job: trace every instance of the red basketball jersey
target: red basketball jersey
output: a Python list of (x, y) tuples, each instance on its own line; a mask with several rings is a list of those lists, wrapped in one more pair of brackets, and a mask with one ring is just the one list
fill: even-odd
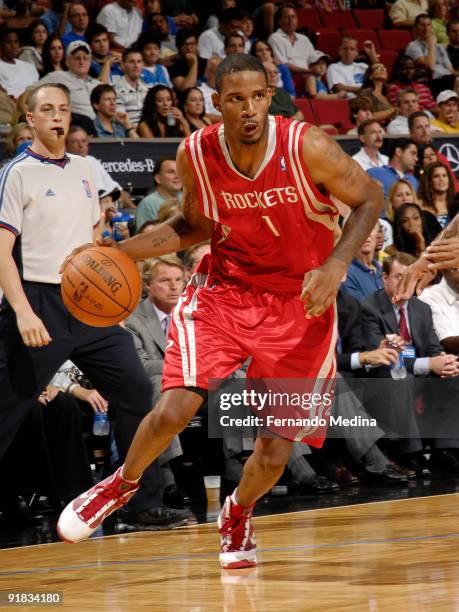
[(310, 126), (304, 123), (270, 115), (268, 144), (265, 157), (253, 180), (239, 172), (230, 157), (225, 140), (223, 124), (215, 124), (195, 132), (185, 140), (187, 154), (195, 175), (202, 214), (216, 222), (212, 243), (212, 253), (209, 274), (215, 276), (240, 280), (247, 284), (279, 291), (300, 291), (305, 273), (323, 263), (331, 253), (333, 246), (333, 231), (337, 210), (329, 198), (320, 193), (311, 180), (302, 158), (301, 146), (303, 135)]

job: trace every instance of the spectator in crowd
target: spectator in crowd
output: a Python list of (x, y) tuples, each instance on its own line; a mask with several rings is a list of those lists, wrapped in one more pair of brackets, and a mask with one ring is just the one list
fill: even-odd
[(150, 17), (150, 29), (149, 31), (158, 37), (161, 45), (160, 50), (160, 56), (162, 63), (170, 65), (171, 60), (175, 59), (178, 52), (175, 37), (171, 32), (168, 21), (165, 15), (161, 13), (153, 13)]
[(121, 59), (121, 54), (117, 51), (110, 51), (110, 43), (108, 31), (105, 27), (97, 23), (93, 23), (87, 29), (85, 38), (91, 49), (92, 55), (92, 60), (90, 70), (90, 76), (97, 78), (104, 83), (111, 83), (114, 76), (122, 76), (123, 73), (119, 64)]
[(26, 122), (19, 122), (11, 128), (5, 139), (2, 165), (17, 155), (16, 151), (18, 146), (24, 143), (31, 143), (33, 139), (33, 134), (31, 129)]
[[(65, 50), (69, 44), (74, 41), (85, 41), (85, 34), (89, 24), (89, 17), (85, 5), (78, 3), (65, 3), (63, 16), (59, 27), (57, 33), (61, 35)], [(65, 26), (67, 23), (67, 19), (70, 24), (71, 28), (67, 33)]]
[(142, 18), (134, 0), (115, 0), (105, 5), (100, 11), (97, 16), (97, 22), (106, 27), (109, 33), (111, 46), (117, 48), (128, 48), (136, 42), (142, 30)]
[(216, 93), (215, 84), (215, 73), (218, 65), (221, 61), (221, 57), (212, 57), (207, 60), (207, 64), (204, 75), (205, 81), (198, 86), (204, 97), (205, 109), (206, 114), (212, 122), (212, 123), (220, 121), (221, 117), (221, 113), (214, 106), (212, 100), (212, 95)]
[(413, 188), (417, 191), (418, 187), (418, 180), (414, 177), (412, 173), (418, 158), (417, 147), (414, 142), (406, 138), (407, 139), (398, 139), (390, 140), (389, 145), (389, 160), (388, 164), (381, 167), (373, 168), (368, 169), (367, 173), (373, 178), (382, 183), (384, 190), (384, 198), (386, 199), (390, 188), (398, 179), (403, 178), (412, 184)]
[(365, 299), (383, 286), (381, 274), (382, 271), (381, 266), (375, 258), (376, 243), (379, 230), (379, 221), (373, 229), (367, 239), (361, 247), (358, 253), (349, 266), (346, 278), (341, 286), (343, 293), (348, 294), (361, 301)]
[(426, 14), (420, 14), (415, 19), (414, 33), (415, 39), (409, 43), (406, 49), (406, 54), (412, 58), (418, 67), (428, 71), (429, 75), (432, 74), (431, 88), (435, 96), (444, 89), (454, 89), (456, 75), (448, 55), (444, 46), (437, 44), (435, 36), (432, 31), (432, 26), (430, 17)]
[(397, 96), (397, 105), (396, 109), (397, 113), (396, 117), (386, 126), (387, 134), (402, 134), (406, 135), (409, 133), (408, 118), (411, 114), (420, 110), (418, 94), (412, 89), (408, 89), (404, 90), (400, 90)]
[(248, 52), (250, 50), (246, 47), (253, 45), (255, 27), (254, 18), (250, 12), (244, 11), (240, 27), (240, 30), (244, 36), (245, 46), (245, 52)]
[(456, 72), (459, 68), (459, 20), (456, 19), (449, 22), (447, 27), (448, 39), (449, 43), (446, 47), (447, 52), (450, 60), (453, 67)]
[(376, 62), (367, 68), (363, 78), (362, 87), (359, 94), (370, 99), (372, 102), (373, 119), (377, 120), (384, 124), (396, 114), (396, 109), (392, 106), (387, 97), (387, 79), (388, 77), (387, 70), (384, 64), (380, 62)]
[(426, 215), (423, 215), (419, 205), (412, 203), (401, 204), (395, 211), (393, 222), (393, 238), (394, 244), (397, 250), (413, 255), (417, 260), (425, 250), (436, 237), (441, 230), (441, 226), (437, 225), (437, 231), (431, 231), (430, 227), (426, 221)]
[[(430, 308), (416, 297), (412, 297), (407, 301), (391, 302), (402, 273), (415, 261), (413, 257), (405, 253), (398, 253), (391, 257), (386, 258), (383, 263), (383, 276), (384, 288), (369, 296), (362, 304), (362, 325), (365, 342), (369, 348), (376, 348), (383, 342), (387, 334), (395, 334), (403, 341), (403, 345), (410, 345), (410, 352), (405, 352), (404, 363), (410, 375), (422, 376), (433, 375), (441, 377), (455, 377), (459, 371), (455, 356), (445, 354), (439, 342), (434, 329)], [(436, 418), (435, 428), (432, 442), (434, 459), (429, 462), (429, 467), (436, 468), (441, 460), (443, 465), (449, 463), (449, 458), (442, 448), (452, 436), (450, 421)], [(416, 434), (418, 428), (416, 424), (405, 447), (405, 453), (409, 448), (410, 453), (399, 463), (415, 468), (418, 475), (422, 475), (422, 466), (418, 463), (423, 460), (417, 454), (422, 447)], [(415, 393), (405, 396), (404, 385), (400, 385), (395, 408), (398, 415), (403, 407), (404, 416), (414, 418), (415, 413)], [(391, 408), (384, 397), (384, 417)], [(413, 387), (414, 380), (409, 375), (406, 380), (407, 384)], [(453, 449), (457, 446), (457, 441), (452, 440)], [(424, 403), (424, 410), (428, 410), (428, 405)], [(457, 467), (458, 461), (450, 461)]]
[(115, 89), (117, 101), (117, 111), (128, 114), (130, 125), (137, 127), (140, 120), (145, 99), (150, 88), (141, 78), (144, 67), (142, 55), (139, 51), (133, 48), (123, 50), (121, 67), (125, 76), (118, 76), (113, 78), (113, 85)]
[[(125, 327), (132, 335), (137, 353), (144, 368), (152, 383), (152, 406), (156, 403), (160, 395), (162, 372), (168, 331), (174, 308), (184, 287), (184, 266), (178, 257), (174, 255), (167, 255), (148, 260), (144, 262), (142, 277), (148, 292), (147, 296), (125, 322)], [(158, 459), (161, 467), (161, 480), (163, 492), (163, 502), (176, 508), (182, 507), (189, 499), (179, 491), (168, 461), (182, 454), (179, 438), (175, 436), (169, 446)]]
[(0, 33), (0, 52), (1, 56), (0, 63), (0, 85), (12, 98), (17, 99), (24, 90), (31, 86), (36, 84), (39, 78), (38, 72), (34, 65), (29, 62), (17, 59), (20, 48), (18, 34), (10, 28), (4, 28)]
[(384, 132), (379, 122), (372, 119), (361, 122), (358, 128), (358, 134), (362, 147), (352, 158), (366, 171), (372, 168), (376, 168), (388, 165), (389, 158), (385, 155), (381, 154), (379, 150), (383, 147)]
[(327, 80), (330, 91), (337, 92), (345, 91), (348, 98), (353, 98), (361, 89), (364, 75), (368, 67), (366, 63), (354, 61), (358, 58), (358, 41), (352, 37), (344, 36), (341, 41), (339, 52), (340, 61), (335, 63), (330, 64), (327, 70)]
[(358, 135), (358, 128), (361, 123), (366, 120), (372, 119), (373, 115), (372, 110), (372, 105), (371, 100), (363, 96), (359, 96), (350, 100), (349, 104), (350, 122), (357, 127), (348, 130), (347, 135)]
[(449, 90), (445, 90), (438, 94), (436, 101), (438, 108), (438, 117), (431, 120), (431, 125), (438, 130), (447, 133), (459, 134), (459, 98), (455, 91)]
[(138, 138), (136, 128), (129, 123), (129, 118), (126, 112), (120, 112), (116, 110), (116, 93), (113, 86), (106, 84), (101, 84), (94, 88), (91, 93), (90, 100), (96, 115), (94, 124), (98, 137), (121, 138), (131, 137), (132, 138)]
[[(410, 133), (410, 137), (418, 146), (428, 144), (432, 144), (432, 128), (429, 117), (425, 112), (420, 111), (412, 114), (408, 117), (408, 122)], [(454, 190), (459, 192), (459, 184), (447, 158), (441, 152), (437, 151), (437, 155), (438, 161), (440, 161), (448, 167), (454, 184)]]
[(50, 72), (66, 70), (64, 55), (64, 48), (61, 39), (58, 35), (50, 34), (44, 44), (42, 54), (43, 70), (42, 68), (41, 77), (45, 76)]
[(91, 61), (91, 51), (89, 45), (84, 41), (73, 41), (67, 46), (66, 53), (66, 63), (69, 71), (55, 71), (49, 73), (39, 81), (39, 84), (52, 83), (61, 83), (66, 85), (70, 92), (70, 100), (72, 115), (72, 120), (80, 122), (86, 129), (89, 133), (94, 134), (95, 132), (92, 121), (94, 120), (95, 114), (90, 102), (90, 93), (96, 86), (100, 84), (100, 81), (89, 76), (89, 72)]
[(176, 43), (178, 51), (178, 57), (171, 65), (169, 71), (171, 80), (175, 90), (179, 92), (197, 85), (198, 81), (202, 80), (206, 66), (206, 61), (198, 56), (197, 36), (195, 31), (190, 29), (181, 28), (176, 37)]
[(293, 75), (304, 75), (308, 73), (310, 59), (314, 51), (314, 47), (306, 35), (295, 32), (298, 26), (298, 17), (293, 3), (285, 3), (280, 6), (276, 16), (277, 21), (279, 28), (269, 37), (268, 41), (272, 48), (276, 61), (282, 64), (285, 64)]
[(396, 0), (390, 8), (389, 13), (390, 18), (393, 24), (397, 28), (407, 28), (415, 25), (415, 18), (419, 15), (428, 13), (428, 0)]
[(291, 96), (282, 88), (277, 87), (276, 85), (278, 81), (279, 73), (277, 66), (273, 63), (269, 62), (262, 62), (268, 77), (268, 84), (272, 89), (273, 94), (272, 97), (271, 104), (267, 112), (272, 115), (278, 115), (303, 121), (303, 114), (293, 102)]
[(196, 87), (191, 87), (181, 92), (179, 107), (188, 123), (191, 131), (192, 132), (212, 124), (205, 112), (204, 97), (200, 89)]
[(169, 199), (174, 198), (181, 201), (181, 193), (182, 185), (177, 173), (175, 158), (168, 158), (164, 157), (157, 161), (154, 168), (153, 175), (154, 184), (156, 188), (154, 192), (149, 194), (139, 203), (136, 213), (136, 227), (137, 231), (149, 220), (155, 220), (160, 207), (163, 202)]
[(429, 88), (426, 84), (418, 82), (416, 78), (416, 67), (412, 58), (407, 55), (400, 55), (394, 64), (392, 74), (392, 79), (388, 86), (388, 99), (393, 106), (397, 105), (399, 91), (404, 90), (411, 89), (418, 93), (420, 110), (427, 111), (432, 111), (436, 109), (436, 103)]
[(29, 62), (34, 65), (38, 72), (41, 73), (43, 69), (43, 62), (42, 57), (43, 47), (48, 36), (48, 29), (44, 22), (40, 20), (34, 20), (27, 29), (27, 45), (21, 48), (18, 57), (18, 59)]
[(184, 117), (182, 111), (174, 105), (174, 96), (172, 90), (162, 85), (155, 85), (147, 94), (144, 101), (141, 117), (138, 126), (138, 132), (141, 137), (153, 138), (176, 137), (184, 137), (191, 133), (189, 124)]
[(90, 162), (93, 171), (94, 181), (99, 194), (107, 195), (112, 194), (116, 191), (116, 199), (120, 196), (123, 208), (130, 208), (134, 209), (135, 205), (127, 192), (123, 190), (120, 184), (113, 180), (109, 174), (104, 168), (101, 162), (91, 155), (89, 155), (89, 140), (88, 133), (80, 125), (74, 125), (69, 130), (66, 140), (66, 151), (70, 153), (84, 157)]
[(172, 87), (169, 73), (167, 68), (159, 63), (161, 47), (161, 43), (159, 39), (155, 34), (149, 33), (144, 33), (139, 39), (137, 45), (142, 54), (144, 65), (144, 69), (142, 73), (142, 79), (147, 85), (152, 86), (160, 84), (164, 85), (168, 87)]
[(205, 255), (210, 253), (211, 249), (210, 241), (208, 240), (194, 245), (185, 251), (184, 252), (185, 283), (188, 283), (193, 273), (204, 256)]
[(219, 21), (219, 14), (224, 10), (230, 8), (235, 8), (237, 3), (236, 0), (217, 0), (215, 7), (212, 7), (212, 11), (216, 11), (211, 13), (207, 19), (204, 29), (209, 29), (213, 28), (218, 27)]
[(447, 0), (435, 0), (431, 6), (432, 24), (432, 30), (439, 45), (447, 45), (449, 41), (447, 31), (447, 26), (450, 19), (449, 12), (449, 6)]
[(443, 348), (449, 353), (459, 356), (459, 271), (452, 269), (443, 271), (443, 277), (440, 283), (426, 288), (420, 295), (419, 299), (429, 305), (432, 312), (433, 322), (436, 333)]
[(309, 64), (309, 69), (310, 73), (306, 80), (306, 92), (308, 97), (312, 99), (317, 98), (323, 98), (327, 99), (334, 98), (346, 98), (347, 95), (345, 91), (340, 91), (336, 93), (331, 93), (326, 80), (327, 67), (330, 62), (330, 57), (316, 49), (310, 57)]
[(418, 161), (415, 167), (414, 174), (417, 179), (420, 180), (420, 178), (424, 173), (425, 169), (432, 163), (439, 161), (437, 156), (437, 152), (435, 148), (432, 144), (428, 143), (428, 144), (418, 146)]
[(454, 185), (448, 168), (442, 163), (438, 161), (428, 166), (421, 178), (418, 192), (418, 196), (421, 207), (425, 210), (434, 214), (441, 226), (444, 227), (448, 224), (448, 203), (454, 192)]
[(225, 56), (236, 53), (245, 53), (245, 39), (244, 35), (237, 32), (234, 32), (225, 37), (224, 48)]
[(269, 43), (262, 39), (258, 39), (253, 42), (250, 50), (250, 54), (258, 58), (262, 62), (268, 61), (276, 64), (279, 70), (280, 76), (276, 87), (282, 87), (293, 97), (295, 97), (296, 93), (291, 73), (287, 66), (284, 64), (277, 62), (274, 57), (273, 51)]
[(405, 178), (395, 181), (389, 189), (386, 200), (385, 214), (387, 219), (392, 222), (393, 220), (395, 211), (403, 204), (409, 203), (413, 203), (417, 204), (417, 195), (412, 183)]
[[(219, 23), (218, 27), (213, 28), (206, 30), (199, 36), (198, 45), (198, 52), (200, 57), (206, 59), (217, 56), (223, 59), (225, 56), (224, 45), (224, 41), (227, 36), (234, 31), (240, 31), (242, 19), (243, 16), (240, 10), (236, 8), (229, 8), (222, 11), (219, 17)], [(251, 43), (247, 43), (247, 52)]]

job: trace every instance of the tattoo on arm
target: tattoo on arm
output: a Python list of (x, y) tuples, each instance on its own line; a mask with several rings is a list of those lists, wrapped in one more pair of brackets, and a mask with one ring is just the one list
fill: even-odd
[(339, 163), (343, 155), (343, 152), (341, 148), (335, 141), (331, 140), (330, 144), (326, 150), (326, 157), (330, 164), (335, 165)]
[(358, 173), (359, 169), (357, 163), (352, 160), (349, 161), (345, 172), (343, 176), (343, 180), (348, 186), (353, 187), (356, 183), (356, 177)]

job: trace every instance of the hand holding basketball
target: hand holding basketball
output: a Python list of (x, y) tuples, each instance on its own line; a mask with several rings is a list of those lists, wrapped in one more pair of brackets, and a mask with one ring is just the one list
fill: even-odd
[(137, 266), (130, 257), (118, 249), (111, 247), (101, 247), (90, 244), (76, 249), (69, 257), (64, 264), (62, 277), (61, 290), (64, 303), (73, 316), (85, 324), (100, 327), (115, 325), (129, 316), (135, 309), (140, 299), (142, 287), (140, 275)]

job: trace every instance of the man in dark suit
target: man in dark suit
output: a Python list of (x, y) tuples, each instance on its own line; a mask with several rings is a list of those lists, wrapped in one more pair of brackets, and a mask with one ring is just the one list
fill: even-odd
[[(152, 407), (156, 404), (160, 394), (167, 335), (174, 308), (184, 287), (184, 267), (180, 260), (174, 255), (168, 255), (148, 260), (144, 263), (143, 274), (143, 280), (148, 292), (147, 296), (139, 305), (135, 311), (125, 322), (125, 327), (132, 333), (135, 347), (144, 368), (152, 383), (153, 390), (152, 399)], [(164, 491), (163, 501), (166, 505), (161, 511), (171, 513), (171, 523), (181, 522), (188, 517), (179, 511), (168, 508), (167, 503), (174, 508), (183, 506), (184, 502), (189, 501), (176, 487), (175, 480), (168, 464), (169, 460), (182, 454), (179, 438), (175, 437), (169, 447), (158, 459), (161, 466), (161, 478)]]
[[(451, 379), (459, 374), (459, 363), (454, 355), (445, 354), (435, 332), (430, 307), (415, 297), (391, 303), (399, 280), (405, 271), (416, 259), (405, 253), (399, 253), (385, 259), (383, 265), (383, 277), (384, 289), (375, 292), (362, 303), (362, 325), (365, 344), (371, 348), (376, 348), (387, 342), (397, 342), (403, 349), (405, 367), (408, 372), (407, 378), (384, 388), (387, 393), (382, 399), (380, 414), (384, 413), (386, 418), (406, 438), (402, 453), (407, 455), (402, 462), (415, 468), (417, 472), (421, 472), (419, 464), (420, 436), (415, 412), (416, 396), (422, 391), (424, 405), (416, 404), (417, 412), (424, 414), (426, 410), (431, 411), (430, 400), (426, 406), (427, 397), (422, 377), (431, 376)], [(457, 430), (456, 418), (453, 410), (440, 413), (438, 403), (434, 408), (436, 412), (435, 430), (429, 437), (435, 438), (432, 442), (433, 449), (431, 465), (434, 468), (447, 468), (454, 471), (459, 471), (459, 463), (453, 454), (447, 449), (457, 449), (459, 440), (451, 437)], [(386, 366), (373, 371), (374, 376), (389, 377), (391, 372)]]

